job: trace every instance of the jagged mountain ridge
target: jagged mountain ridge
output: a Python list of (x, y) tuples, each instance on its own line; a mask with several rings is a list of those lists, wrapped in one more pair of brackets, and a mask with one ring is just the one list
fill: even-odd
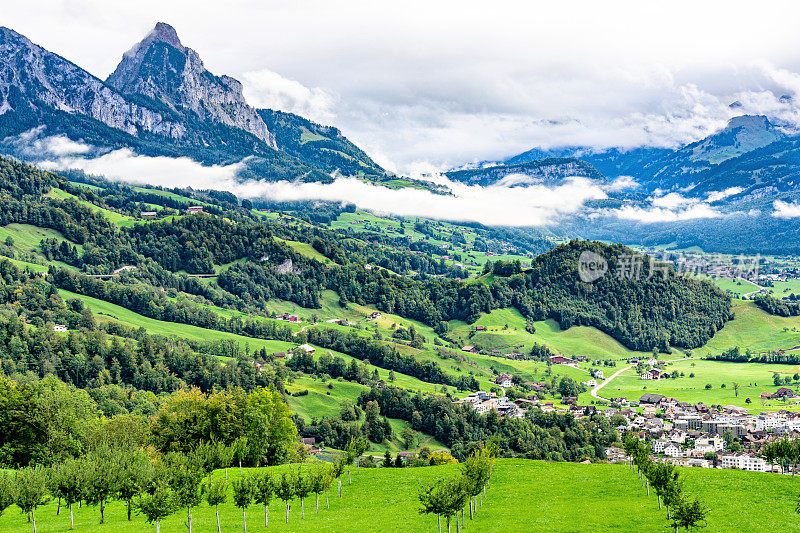
[(796, 189), (800, 183), (800, 140), (796, 137), (788, 136), (779, 130), (764, 116), (742, 115), (731, 119), (725, 128), (703, 139), (674, 150), (665, 148), (641, 147), (628, 150), (613, 148), (599, 151), (588, 147), (568, 147), (550, 150), (532, 149), (506, 160), (504, 164), (513, 165), (549, 157), (576, 157), (588, 162), (606, 177), (633, 176), (648, 191), (661, 191), (679, 190), (691, 195), (702, 196), (713, 191), (721, 191), (734, 187), (742, 188), (743, 192), (731, 197), (731, 201)]
[[(241, 83), (228, 76), (217, 76), (207, 71), (197, 53), (183, 45), (171, 26), (160, 22), (144, 39), (125, 54), (118, 67), (105, 82), (71, 62), (49, 51), (9, 28), (0, 28), (0, 140), (0, 151), (30, 160), (30, 154), (17, 151), (15, 138), (35, 128), (42, 128), (42, 135), (60, 135), (104, 149), (130, 148), (139, 155), (178, 157), (188, 157), (206, 165), (241, 163), (240, 177), (272, 181), (291, 180), (330, 182), (334, 171), (349, 175), (356, 171), (366, 179), (379, 179), (385, 176), (383, 169), (337, 131), (334, 147), (318, 142), (305, 142), (302, 150), (279, 147), (275, 136), (262, 116), (271, 116), (275, 111), (254, 109), (243, 99)], [(283, 138), (302, 135), (302, 129), (326, 127), (300, 121), (288, 121), (279, 128)]]

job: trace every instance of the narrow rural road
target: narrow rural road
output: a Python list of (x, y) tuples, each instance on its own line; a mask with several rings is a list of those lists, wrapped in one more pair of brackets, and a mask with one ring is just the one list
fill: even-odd
[(604, 380), (603, 382), (599, 384), (590, 391), (591, 396), (598, 399), (606, 401), (612, 401), (610, 399), (599, 396), (598, 391), (620, 374), (626, 370), (630, 369), (634, 365), (630, 365), (617, 371)]
[(317, 324), (309, 324), (302, 326), (301, 329), (293, 334), (294, 337), (298, 336), (301, 332), (305, 331), (307, 328)]
[[(599, 390), (608, 384), (621, 373), (633, 367), (635, 365), (630, 365), (617, 371), (611, 375), (601, 383), (599, 384), (590, 391), (591, 396), (598, 399), (611, 402), (611, 400), (603, 397), (598, 394)], [(697, 359), (697, 357), (683, 357), (685, 358), (674, 359), (669, 362), (674, 362), (692, 359)]]

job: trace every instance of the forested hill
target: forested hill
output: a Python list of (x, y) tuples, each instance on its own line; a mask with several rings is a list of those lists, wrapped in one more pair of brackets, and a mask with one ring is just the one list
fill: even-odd
[[(592, 326), (608, 333), (630, 348), (644, 350), (656, 347), (665, 351), (669, 345), (691, 348), (703, 345), (729, 320), (733, 319), (730, 298), (713, 284), (677, 275), (673, 271), (622, 245), (608, 245), (598, 242), (572, 241), (536, 257), (531, 270), (524, 275), (531, 304), (530, 315), (537, 319), (544, 317), (554, 317), (564, 329), (578, 324)], [(588, 250), (601, 256), (608, 261), (608, 272), (593, 283), (581, 283), (578, 273), (578, 259), (581, 253)]]
[[(428, 324), (446, 339), (450, 320), (471, 322), (494, 309), (514, 307), (531, 320), (554, 318), (563, 326), (588, 325), (599, 328), (632, 349), (644, 350), (702, 346), (731, 316), (729, 298), (710, 284), (653, 271), (646, 256), (637, 258), (641, 272), (635, 280), (618, 275), (624, 260), (636, 254), (623, 246), (573, 240), (533, 259), (532, 268), (523, 272), (517, 264), (498, 262), (491, 277), (474, 283), (446, 277), (450, 267), (427, 258), (417, 245), (401, 239), (389, 245), (305, 222), (292, 224), (263, 218), (237, 204), (235, 198), (221, 193), (207, 197), (207, 213), (179, 216), (116, 228), (85, 205), (116, 207), (134, 214), (153, 194), (124, 187), (105, 189), (102, 195), (72, 184), (61, 177), (2, 159), (0, 185), (5, 192), (0, 210), (1, 224), (24, 223), (57, 230), (76, 245), (45, 240), (41, 246), (48, 259), (61, 262), (52, 268), (48, 278), (61, 288), (121, 305), (154, 318), (224, 329), (215, 316), (201, 309), (181, 308), (163, 295), (163, 288), (172, 288), (245, 313), (266, 313), (270, 299), (287, 300), (308, 308), (319, 308), (321, 290), (334, 290), (344, 302), (373, 305), (379, 309)], [(593, 284), (581, 283), (577, 271), (577, 258), (584, 249), (594, 251), (609, 260), (609, 273)], [(307, 257), (277, 237), (308, 243), (326, 263)], [(124, 276), (105, 281), (85, 276), (112, 272), (128, 264), (138, 267)], [(211, 285), (182, 275), (212, 273), (225, 264)], [(42, 194), (56, 185), (84, 202)], [(396, 275), (413, 263), (416, 275)], [(385, 268), (372, 268), (376, 261)]]

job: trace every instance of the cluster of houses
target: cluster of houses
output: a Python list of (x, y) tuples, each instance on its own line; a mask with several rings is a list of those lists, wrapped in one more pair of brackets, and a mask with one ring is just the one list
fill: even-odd
[(483, 391), (478, 391), (469, 394), (467, 397), (453, 402), (457, 405), (470, 405), (477, 413), (484, 414), (494, 409), (502, 417), (523, 418), (526, 410), (533, 405), (537, 405), (539, 401), (528, 399), (518, 399), (512, 402), (507, 396), (497, 396), (496, 394)]
[[(668, 461), (686, 466), (729, 468), (761, 472), (770, 472), (779, 468), (766, 462), (759, 454), (760, 449), (769, 440), (785, 434), (800, 434), (800, 413), (786, 411), (766, 412), (756, 415), (750, 414), (747, 409), (731, 405), (716, 409), (700, 403), (694, 405), (661, 395), (647, 393), (639, 399), (640, 412), (628, 407), (623, 409), (606, 409), (603, 413), (612, 416), (618, 414), (628, 420), (625, 425), (617, 426), (618, 430), (634, 431), (649, 439), (652, 453)], [(735, 439), (737, 443), (736, 450), (727, 450), (726, 435)], [(621, 406), (629, 405), (626, 399), (618, 398), (613, 401)], [(795, 395), (789, 388), (778, 392), (784, 396)], [(716, 460), (706, 458), (709, 453), (715, 454)]]

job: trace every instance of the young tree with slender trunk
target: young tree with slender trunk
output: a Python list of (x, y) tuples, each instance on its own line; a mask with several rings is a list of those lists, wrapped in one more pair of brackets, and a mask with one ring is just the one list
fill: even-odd
[(324, 494), (325, 492), (326, 509), (329, 509), (328, 491), (334, 479), (333, 475), (334, 475), (333, 469), (334, 468), (330, 467), (325, 470), (325, 474), (322, 481)]
[(297, 481), (292, 473), (283, 472), (280, 480), (277, 484), (276, 491), (278, 498), (285, 502), (286, 510), (286, 522), (288, 525), (289, 517), (290, 501), (295, 497), (296, 493)]
[(250, 475), (244, 475), (238, 479), (233, 481), (232, 485), (233, 493), (233, 500), (236, 507), (242, 509), (243, 517), (243, 531), (246, 533), (247, 529), (246, 524), (246, 510), (253, 503), (255, 488), (255, 479)]
[(195, 457), (176, 453), (169, 453), (166, 459), (169, 466), (169, 471), (170, 485), (175, 495), (176, 500), (180, 506), (187, 510), (187, 521), (189, 533), (192, 533), (193, 526), (191, 509), (199, 504), (202, 500), (201, 488), (204, 475), (201, 465), (197, 464)]
[(47, 487), (47, 474), (44, 468), (40, 467), (27, 467), (20, 470), (18, 470), (14, 478), (15, 495), (14, 502), (25, 513), (29, 514), (32, 520), (33, 532), (36, 533), (37, 529), (35, 512), (38, 507), (44, 504), (48, 501)]
[(301, 519), (304, 519), (304, 500), (312, 491), (311, 480), (308, 475), (304, 474), (300, 468), (298, 468), (295, 480), (295, 493), (301, 502)]
[(310, 471), (306, 477), (310, 491), (314, 493), (316, 497), (316, 509), (315, 514), (318, 514), (319, 508), (319, 496), (325, 489), (325, 480), (327, 476), (327, 470), (321, 465), (315, 465)]
[(706, 517), (710, 509), (701, 503), (697, 498), (690, 502), (685, 500), (676, 506), (671, 521), (677, 533), (679, 527), (683, 527), (687, 532), (691, 529), (706, 527)]
[(332, 471), (332, 475), (337, 481), (337, 486), (338, 496), (341, 497), (341, 476), (344, 472), (345, 467), (346, 463), (346, 457), (341, 457), (333, 462)]
[(134, 500), (134, 507), (138, 513), (144, 515), (147, 523), (156, 523), (156, 533), (160, 533), (160, 521), (175, 512), (179, 507), (175, 494), (167, 482), (165, 474), (166, 470), (162, 470), (160, 475), (155, 478), (148, 491), (141, 494)]
[(683, 482), (680, 478), (676, 478), (668, 482), (663, 492), (664, 503), (667, 509), (667, 518), (671, 520), (671, 509), (681, 504), (683, 500)]
[(124, 450), (117, 453), (116, 463), (115, 467), (117, 480), (116, 487), (116, 496), (127, 504), (127, 519), (131, 522), (131, 517), (132, 501), (134, 497), (142, 493), (152, 477), (152, 465), (149, 459), (140, 450)]
[(218, 506), (226, 502), (227, 500), (228, 484), (224, 481), (214, 483), (210, 483), (206, 492), (206, 500), (210, 506), (214, 506), (218, 532), (221, 533), (221, 529)]
[(264, 506), (265, 527), (268, 527), (268, 507), (275, 493), (275, 483), (272, 477), (267, 473), (265, 473), (258, 477), (255, 486), (255, 501)]
[(118, 484), (118, 466), (114, 454), (110, 448), (105, 447), (89, 455), (83, 463), (83, 477), (82, 481), (83, 499), (88, 505), (99, 505), (100, 511), (100, 524), (105, 523), (105, 504), (117, 494)]
[(14, 478), (10, 475), (0, 473), (0, 518), (4, 511), (14, 503), (15, 491)]
[(54, 496), (64, 500), (64, 503), (68, 506), (70, 515), (70, 529), (74, 529), (73, 505), (81, 499), (83, 491), (82, 488), (82, 472), (85, 467), (80, 459), (68, 459), (61, 464), (59, 468), (51, 470), (51, 490)]

